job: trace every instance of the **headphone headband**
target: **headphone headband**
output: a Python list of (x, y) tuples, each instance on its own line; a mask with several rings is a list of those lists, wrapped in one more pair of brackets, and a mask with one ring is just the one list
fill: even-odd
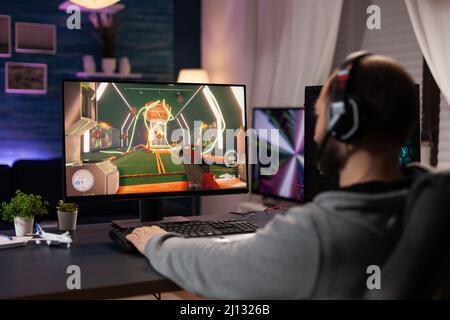
[(373, 54), (367, 51), (358, 51), (348, 55), (345, 59), (340, 65), (339, 69), (341, 70), (351, 68), (364, 58), (368, 56), (374, 55)]

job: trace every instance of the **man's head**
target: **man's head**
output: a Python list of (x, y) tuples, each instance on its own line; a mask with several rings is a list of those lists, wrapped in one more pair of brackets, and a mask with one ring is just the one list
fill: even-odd
[[(349, 143), (340, 142), (331, 137), (323, 147), (323, 153), (319, 160), (319, 167), (323, 174), (328, 175), (336, 174), (346, 163), (348, 159), (355, 150), (364, 150), (372, 154), (389, 154), (398, 156), (400, 148), (411, 134), (419, 114), (419, 108), (416, 90), (413, 80), (400, 64), (389, 58), (378, 55), (370, 55), (360, 60), (356, 68), (352, 71), (351, 80), (347, 89), (348, 94), (357, 98), (360, 112), (362, 116), (358, 136)], [(314, 140), (320, 146), (325, 139), (328, 123), (328, 114), (333, 89), (337, 84), (337, 76), (335, 71), (326, 82), (314, 109), (317, 117)]]

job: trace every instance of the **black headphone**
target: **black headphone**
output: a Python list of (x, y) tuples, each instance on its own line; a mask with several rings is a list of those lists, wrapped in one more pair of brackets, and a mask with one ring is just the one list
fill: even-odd
[(328, 116), (327, 135), (335, 137), (338, 140), (344, 142), (350, 142), (354, 140), (361, 128), (361, 122), (363, 119), (359, 104), (359, 99), (353, 95), (349, 94), (348, 90), (352, 82), (352, 78), (362, 59), (373, 54), (365, 51), (359, 51), (349, 55), (340, 66), (337, 72), (337, 75), (331, 88), (330, 101), (330, 105), (328, 109)]

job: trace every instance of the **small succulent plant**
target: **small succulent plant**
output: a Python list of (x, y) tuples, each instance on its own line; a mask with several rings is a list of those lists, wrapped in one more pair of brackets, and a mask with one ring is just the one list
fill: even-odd
[(75, 203), (66, 203), (62, 200), (59, 200), (58, 204), (56, 207), (58, 211), (63, 212), (75, 213), (78, 209), (78, 205)]

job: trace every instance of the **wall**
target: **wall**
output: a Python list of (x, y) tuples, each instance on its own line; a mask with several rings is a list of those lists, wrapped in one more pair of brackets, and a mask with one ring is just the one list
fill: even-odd
[(181, 68), (201, 68), (201, 0), (174, 0), (174, 31), (174, 77), (175, 81)]
[[(83, 14), (81, 30), (67, 30), (66, 25), (67, 14), (57, 9), (62, 0), (48, 0), (44, 1), (28, 0), (18, 0), (12, 1), (0, 0), (0, 14), (12, 15), (12, 31), (14, 40), (14, 23), (19, 21), (57, 24), (57, 51), (55, 55), (13, 53), (12, 58), (0, 58), (0, 164), (11, 164), (18, 159), (43, 159), (61, 156), (61, 121), (60, 117), (61, 105), (60, 81), (64, 78), (74, 78), (76, 73), (82, 70), (82, 55), (93, 54), (97, 60), (97, 69), (100, 65), (101, 48), (86, 14)], [(173, 20), (174, 5), (172, 0), (154, 0), (150, 1), (134, 0), (121, 0), (127, 7), (117, 15), (120, 25), (117, 35), (116, 57), (129, 56), (132, 66), (132, 71), (143, 73), (144, 79), (152, 81), (172, 81), (174, 77)], [(44, 95), (28, 95), (8, 94), (4, 92), (4, 66), (7, 61), (48, 63), (48, 93)]]

